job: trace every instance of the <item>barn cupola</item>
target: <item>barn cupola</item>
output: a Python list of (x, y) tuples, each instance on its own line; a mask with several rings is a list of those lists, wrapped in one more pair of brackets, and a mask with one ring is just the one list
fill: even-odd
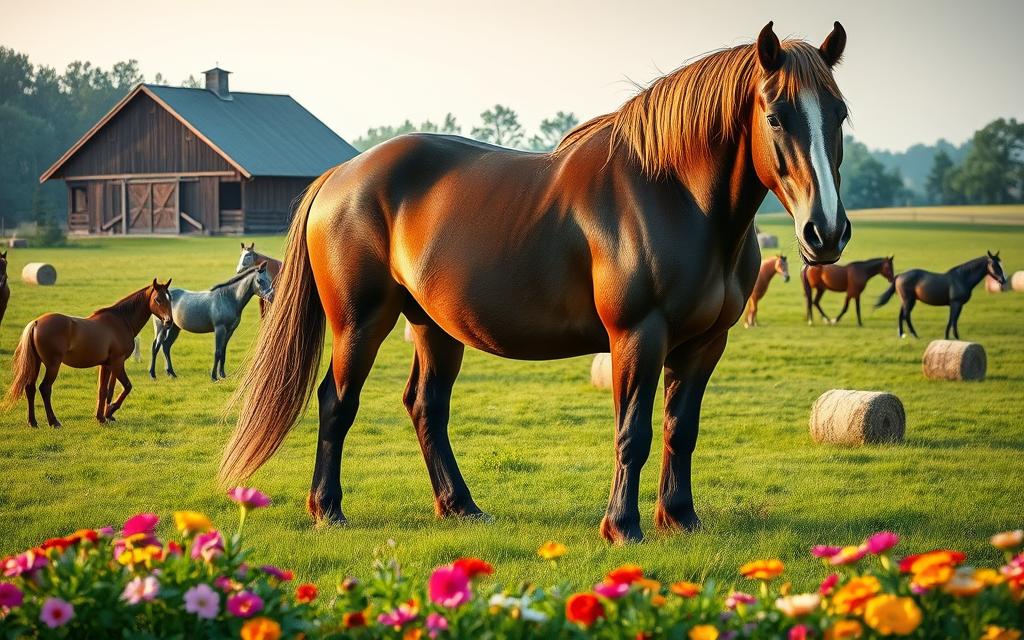
[(218, 67), (215, 67), (205, 72), (205, 88), (213, 93), (223, 100), (231, 100), (232, 98), (229, 89), (229, 82), (228, 77), (230, 72)]

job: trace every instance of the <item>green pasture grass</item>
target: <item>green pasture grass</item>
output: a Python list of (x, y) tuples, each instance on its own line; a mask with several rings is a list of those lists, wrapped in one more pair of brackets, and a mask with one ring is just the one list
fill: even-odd
[[(855, 543), (874, 530), (891, 529), (902, 534), (901, 552), (948, 546), (964, 549), (974, 563), (996, 563), (998, 554), (986, 544), (990, 533), (1024, 524), (1024, 293), (988, 294), (979, 287), (960, 320), (962, 337), (983, 343), (988, 353), (988, 378), (979, 384), (923, 380), (920, 359), (928, 340), (941, 337), (947, 310), (918, 305), (914, 318), (922, 339), (896, 339), (896, 302), (874, 312), (870, 305), (886, 286), (878, 278), (864, 294), (864, 328), (857, 328), (851, 311), (840, 326), (806, 326), (791, 222), (774, 218), (761, 226), (779, 236), (794, 265), (790, 283), (775, 280), (761, 306), (759, 329), (736, 328), (707, 392), (694, 466), (696, 505), (706, 527), (696, 534), (659, 535), (651, 525), (661, 453), (659, 437), (643, 474), (640, 506), (648, 541), (639, 545), (608, 547), (596, 533), (611, 482), (613, 418), (610, 394), (589, 386), (589, 356), (545, 363), (506, 361), (470, 350), (454, 393), (450, 435), (477, 504), (496, 517), (494, 523), (434, 520), (430, 485), (415, 435), (400, 399), (412, 359), (400, 322), (381, 349), (345, 449), (343, 483), (347, 528), (313, 528), (303, 509), (316, 447), (315, 410), (305, 415), (279, 452), (250, 482), (273, 496), (273, 507), (250, 517), (245, 529), (259, 561), (282, 565), (327, 588), (345, 574), (369, 575), (373, 550), (393, 538), (401, 560), (417, 575), (466, 553), (493, 561), (499, 581), (592, 584), (605, 570), (624, 562), (638, 562), (659, 578), (736, 580), (736, 566), (755, 557), (779, 557), (797, 587), (812, 587), (823, 573), (806, 551), (814, 543)], [(112, 426), (93, 421), (96, 370), (62, 369), (53, 394), (63, 430), (26, 427), (23, 403), (3, 411), (0, 438), (0, 556), (81, 527), (118, 524), (135, 512), (151, 509), (162, 516), (161, 533), (171, 535), (173, 509), (202, 509), (231, 531), (237, 514), (213, 483), (220, 451), (233, 426), (225, 408), (259, 323), (254, 302), (229, 348), (226, 381), (211, 383), (212, 336), (183, 334), (175, 346), (177, 379), (148, 379), (146, 363), (128, 363), (135, 388)], [(47, 310), (83, 315), (159, 277), (190, 289), (205, 288), (232, 275), (238, 256), (238, 238), (73, 240), (68, 248), (12, 250), (12, 300), (0, 333), (0, 358), (7, 363), (24, 324)], [(897, 270), (919, 267), (939, 270), (1000, 248), (1008, 272), (1024, 267), (1024, 228), (858, 223), (844, 260), (895, 254)], [(896, 393), (907, 407), (907, 439), (903, 445), (848, 448), (817, 445), (808, 439), (808, 411), (819, 394), (830, 388), (881, 389)], [(26, 261), (51, 261), (60, 272), (56, 287), (25, 286), (17, 276)], [(534, 550), (548, 538), (566, 543), (570, 552), (555, 568), (537, 558)], [(284, 238), (255, 238), (257, 249), (280, 255)], [(828, 293), (823, 304), (834, 316), (842, 298)], [(656, 434), (661, 431), (660, 393), (653, 420)], [(153, 337), (149, 326), (140, 334), (145, 347)], [(0, 380), (6, 388), (11, 373), (5, 364)]]

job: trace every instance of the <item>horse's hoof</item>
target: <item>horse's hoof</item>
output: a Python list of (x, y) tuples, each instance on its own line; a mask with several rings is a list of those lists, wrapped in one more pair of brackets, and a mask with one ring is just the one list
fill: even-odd
[(175, 372), (173, 371), (167, 371), (167, 376), (171, 378), (177, 378), (177, 376)]
[(63, 426), (62, 425), (59, 421), (57, 421), (49, 423), (49, 427), (50, 426), (55, 429), (59, 429)]
[(642, 542), (644, 537), (641, 529), (638, 523), (627, 525), (615, 525), (606, 515), (602, 520), (600, 527), (600, 533), (605, 540), (612, 544), (619, 545)]
[(672, 515), (659, 503), (655, 509), (654, 520), (655, 526), (658, 530), (666, 533), (679, 532), (693, 532), (699, 530), (702, 526), (701, 521), (692, 507), (677, 515)]
[(155, 380), (157, 376), (156, 377), (155, 371), (150, 371), (149, 374), (151, 378), (151, 379)]
[(27, 425), (31, 428), (38, 428), (38, 423), (35, 421), (30, 421)]

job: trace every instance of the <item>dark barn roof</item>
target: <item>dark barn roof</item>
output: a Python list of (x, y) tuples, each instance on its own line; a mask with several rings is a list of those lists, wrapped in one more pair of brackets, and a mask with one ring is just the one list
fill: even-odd
[(319, 175), (328, 169), (357, 155), (358, 151), (288, 95), (231, 92), (231, 100), (224, 100), (210, 90), (140, 84), (114, 107), (39, 178), (41, 182), (47, 180), (97, 132), (139, 93), (146, 93), (207, 143), (245, 176), (311, 177)]

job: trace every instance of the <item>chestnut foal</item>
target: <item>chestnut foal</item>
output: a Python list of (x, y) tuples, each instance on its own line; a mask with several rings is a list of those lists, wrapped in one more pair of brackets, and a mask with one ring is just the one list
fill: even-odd
[(757, 318), (758, 306), (759, 301), (765, 296), (770, 282), (776, 274), (781, 275), (784, 283), (790, 280), (787, 258), (781, 254), (777, 256), (768, 258), (762, 261), (754, 288), (748, 301), (744, 327), (748, 328), (758, 326)]

